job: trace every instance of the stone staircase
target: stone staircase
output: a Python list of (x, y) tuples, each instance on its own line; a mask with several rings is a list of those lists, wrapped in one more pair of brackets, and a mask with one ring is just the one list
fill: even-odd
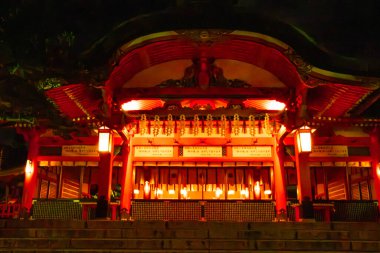
[(86, 221), (76, 220), (0, 220), (0, 252), (130, 252), (191, 252), (195, 253), (218, 252), (353, 252), (380, 252), (380, 223), (340, 223), (302, 222), (298, 223), (290, 222), (273, 223), (269, 222), (261, 223), (215, 222), (186, 221), (182, 222), (138, 221), (131, 222), (121, 221), (93, 220)]

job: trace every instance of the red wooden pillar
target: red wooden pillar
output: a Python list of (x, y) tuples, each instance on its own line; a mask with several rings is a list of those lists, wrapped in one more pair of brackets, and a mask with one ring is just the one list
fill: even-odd
[(283, 157), (284, 155), (284, 145), (281, 143), (277, 143), (275, 140), (274, 148), (275, 152), (274, 153), (274, 177), (276, 208), (277, 213), (278, 215), (282, 209), (286, 214), (287, 206), (286, 208), (287, 203), (286, 198), (285, 174)]
[(98, 198), (102, 198), (104, 196), (105, 200), (110, 201), (111, 193), (112, 174), (113, 160), (113, 147), (111, 153), (99, 153), (99, 164), (98, 185)]
[[(380, 153), (379, 134), (379, 130), (375, 130), (371, 132), (370, 139), (370, 150), (372, 162), (372, 173), (374, 182), (374, 186), (377, 200), (380, 201), (380, 168), (379, 159)], [(379, 205), (379, 209), (380, 211), (380, 207)]]
[[(311, 181), (310, 172), (310, 168), (308, 163), (309, 153), (300, 153), (298, 149), (298, 145), (296, 143), (295, 145), (295, 158), (296, 162), (297, 178), (297, 193), (298, 199), (300, 202), (306, 198), (304, 197), (308, 197), (311, 201), (313, 199), (312, 196)], [(297, 141), (294, 142), (297, 143)]]
[(122, 180), (121, 201), (121, 209), (126, 209), (129, 214), (130, 214), (131, 208), (131, 203), (133, 191), (133, 175), (132, 150), (132, 146), (131, 141), (125, 141), (123, 145), (123, 165), (122, 170), (123, 168), (122, 176)]
[(32, 202), (36, 192), (37, 182), (38, 168), (38, 164), (37, 158), (39, 150), (39, 132), (33, 128), (32, 130), (23, 133), (25, 139), (28, 143), (28, 148), (27, 163), (29, 167), (26, 169), (25, 174), (22, 201), (22, 207), (27, 209), (29, 213), (32, 206)]

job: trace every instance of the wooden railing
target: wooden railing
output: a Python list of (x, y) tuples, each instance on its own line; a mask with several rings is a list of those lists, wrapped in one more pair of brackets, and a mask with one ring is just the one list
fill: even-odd
[[(334, 200), (330, 201), (317, 201), (313, 202), (314, 216), (315, 220), (319, 221), (327, 222), (334, 221), (361, 222), (378, 221), (380, 216), (379, 212), (378, 203), (377, 201), (361, 201), (339, 200)], [(287, 210), (288, 216), (289, 221), (297, 221), (301, 216), (299, 208), (302, 206), (296, 202), (289, 202)]]
[(2, 203), (4, 204), (0, 204), (0, 218), (18, 218), (20, 213), (21, 207), (21, 205), (17, 203), (12, 204), (8, 203)]
[(133, 201), (132, 206), (132, 218), (136, 220), (197, 220), (220, 221), (233, 221), (256, 222), (264, 222), (273, 221), (275, 218), (275, 207), (272, 201), (187, 201), (172, 201), (153, 200), (149, 201)]
[[(219, 221), (266, 222), (276, 220), (275, 207), (273, 201), (177, 201), (151, 200), (147, 201), (141, 200), (135, 200), (132, 204), (131, 214), (133, 219), (138, 220), (196, 220)], [(378, 201), (323, 201), (313, 203), (314, 208), (314, 218), (318, 221), (328, 222), (331, 221), (379, 221)], [(35, 200), (33, 206), (31, 214), (33, 219), (82, 219), (86, 220), (95, 218), (96, 201), (89, 202), (77, 200), (47, 200)], [(0, 205), (0, 218), (5, 219), (24, 217), (20, 204), (11, 204), (5, 203)], [(112, 220), (119, 220), (121, 217), (118, 203), (110, 203), (108, 206), (108, 217)], [(296, 221), (299, 215), (295, 214), (297, 203), (289, 203), (287, 210), (288, 221)]]

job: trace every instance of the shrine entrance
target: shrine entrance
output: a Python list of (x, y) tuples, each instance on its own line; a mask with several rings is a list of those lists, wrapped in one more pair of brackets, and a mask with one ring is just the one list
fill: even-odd
[(273, 170), (271, 166), (265, 166), (261, 163), (256, 163), (258, 166), (249, 165), (249, 162), (224, 163), (210, 162), (212, 163), (203, 162), (199, 163), (193, 162), (187, 162), (180, 164), (183, 166), (159, 166), (158, 162), (156, 166), (135, 166), (135, 175), (133, 197), (135, 199), (156, 199), (179, 200), (272, 200), (272, 184)]

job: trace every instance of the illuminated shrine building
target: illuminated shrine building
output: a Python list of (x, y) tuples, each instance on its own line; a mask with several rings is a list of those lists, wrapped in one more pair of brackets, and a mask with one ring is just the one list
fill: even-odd
[[(314, 66), (309, 56), (320, 53), (317, 48), (308, 55), (302, 47), (308, 43), (297, 37), (283, 37), (247, 26), (237, 28), (215, 29), (211, 20), (207, 29), (201, 29), (196, 23), (187, 29), (169, 29), (156, 26), (140, 36), (128, 33), (120, 43), (120, 33), (128, 29), (116, 29), (101, 43), (112, 43), (113, 63), (102, 85), (95, 88), (86, 83), (76, 82), (44, 90), (45, 94), (78, 130), (69, 133), (69, 138), (63, 138), (52, 129), (21, 128), (29, 141), (29, 152), (26, 166), (22, 206), (29, 209), (43, 200), (79, 199), (84, 203), (104, 197), (111, 207), (120, 205), (120, 210), (125, 209), (135, 219), (176, 219), (175, 215), (166, 218), (165, 209), (180, 213), (183, 219), (224, 219), (219, 210), (240, 214), (238, 220), (261, 221), (280, 219), (297, 219), (297, 203), (310, 200), (314, 205), (317, 220), (343, 220), (347, 213), (360, 212), (353, 219), (377, 219), (378, 212), (376, 203), (380, 197), (379, 135), (380, 117), (366, 112), (376, 106), (380, 83), (377, 77), (362, 78), (359, 72), (337, 71), (338, 67)], [(94, 89), (101, 90), (101, 96), (90, 95)], [(99, 54), (95, 46), (88, 55)], [(331, 206), (338, 211), (330, 217)], [(112, 58), (104, 56), (103, 65)], [(124, 25), (133, 25), (138, 19)], [(289, 34), (297, 32), (286, 30)]]

